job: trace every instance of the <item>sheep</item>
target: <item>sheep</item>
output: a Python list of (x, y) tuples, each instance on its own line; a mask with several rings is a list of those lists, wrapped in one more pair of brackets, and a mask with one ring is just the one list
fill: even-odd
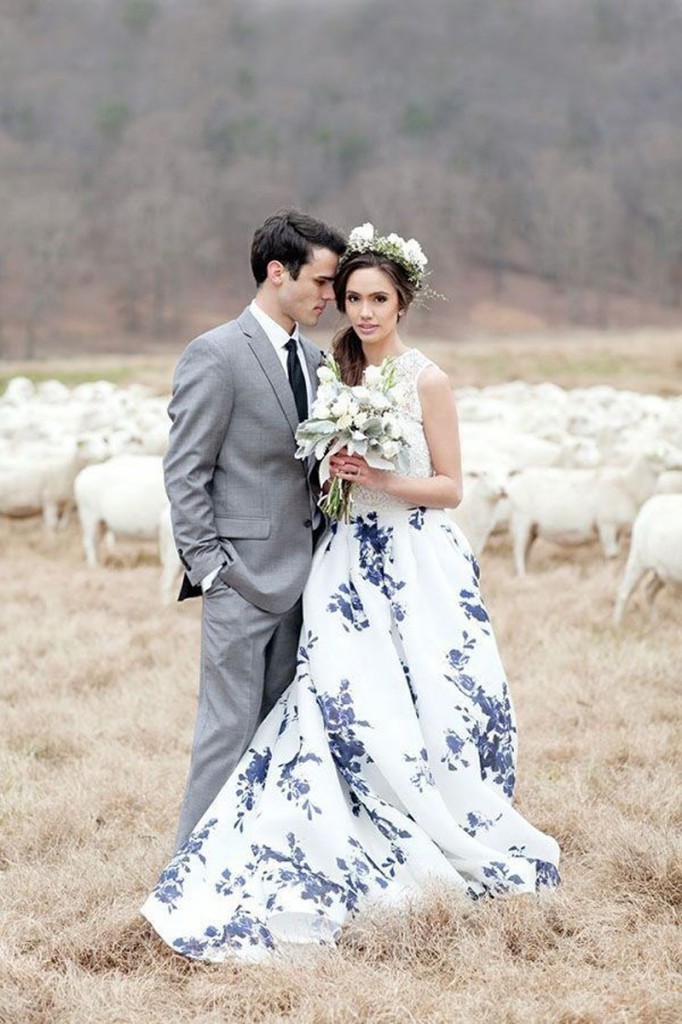
[(71, 396), (69, 388), (61, 382), (54, 379), (41, 382), (36, 389), (40, 401), (49, 404), (60, 404), (69, 401)]
[(557, 465), (576, 468), (594, 468), (601, 464), (601, 455), (595, 442), (591, 438), (566, 436), (561, 440), (561, 454)]
[(89, 464), (105, 458), (108, 453), (105, 445), (96, 437), (84, 436), (55, 445), (37, 443), (21, 446), (4, 452), (0, 466), (0, 513), (12, 517), (24, 517), (42, 513), (44, 526), (47, 534), (54, 534), (58, 525), (65, 525), (72, 508), (74, 481), (78, 473)]
[(173, 533), (170, 510), (170, 505), (167, 505), (161, 513), (159, 520), (158, 534), (159, 546), (159, 553), (162, 569), (160, 584), (160, 594), (162, 603), (167, 604), (171, 603), (183, 568), (177, 552)]
[(479, 475), (471, 474), (465, 479), (464, 496), (459, 506), (455, 509), (448, 509), (448, 514), (462, 530), (467, 538), (475, 556), (479, 557), (483, 550), (493, 527), (497, 505), (506, 494), (504, 480), (499, 474), (485, 473)]
[(109, 542), (117, 535), (138, 539), (158, 539), (160, 515), (167, 503), (163, 479), (162, 459), (157, 456), (135, 455), (120, 455), (100, 464), (87, 467), (76, 478), (74, 489), (82, 530), (82, 539), (87, 563), (91, 568), (98, 565), (97, 542), (103, 527), (110, 533)]
[(4, 404), (18, 406), (24, 405), (29, 402), (34, 398), (36, 390), (35, 385), (29, 378), (18, 376), (9, 380), (3, 393), (0, 400)]
[(661, 474), (656, 485), (655, 492), (661, 494), (677, 494), (682, 493), (682, 470), (669, 470)]
[(462, 461), (464, 473), (470, 475), (486, 471), (503, 473), (534, 466), (548, 466), (560, 464), (562, 456), (562, 449), (560, 445), (511, 429), (500, 424), (492, 426), (462, 422), (460, 426)]
[(630, 596), (644, 575), (648, 573), (653, 574), (646, 588), (646, 593), (650, 609), (655, 596), (665, 584), (682, 585), (682, 494), (657, 494), (648, 499), (639, 511), (633, 526), (629, 556), (615, 602), (613, 617), (615, 625), (619, 624)]
[(509, 480), (507, 486), (510, 508), (510, 524), (513, 542), (514, 561), (518, 575), (524, 576), (529, 552), (535, 538), (539, 536), (559, 544), (576, 544), (589, 540), (598, 535), (607, 559), (618, 554), (618, 535), (622, 529), (631, 525), (640, 507), (653, 492), (662, 464), (660, 454), (639, 455), (627, 468), (565, 469), (550, 467), (526, 469)]

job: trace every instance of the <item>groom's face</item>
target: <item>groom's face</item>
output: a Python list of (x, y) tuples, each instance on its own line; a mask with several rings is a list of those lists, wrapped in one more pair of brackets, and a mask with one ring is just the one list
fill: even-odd
[(338, 256), (330, 250), (323, 248), (313, 248), (311, 261), (302, 266), (296, 279), (292, 278), (289, 272), (285, 270), (282, 283), (278, 294), (281, 311), (285, 316), (305, 326), (315, 326), (329, 301), (333, 301), (334, 295), (332, 284), (338, 263)]

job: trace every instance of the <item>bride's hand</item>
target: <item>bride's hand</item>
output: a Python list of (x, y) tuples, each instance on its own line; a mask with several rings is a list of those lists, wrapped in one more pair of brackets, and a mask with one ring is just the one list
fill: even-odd
[(356, 455), (349, 455), (345, 449), (330, 459), (330, 468), (332, 475), (373, 491), (379, 491), (386, 490), (387, 479), (390, 475), (387, 471), (371, 468), (363, 457)]

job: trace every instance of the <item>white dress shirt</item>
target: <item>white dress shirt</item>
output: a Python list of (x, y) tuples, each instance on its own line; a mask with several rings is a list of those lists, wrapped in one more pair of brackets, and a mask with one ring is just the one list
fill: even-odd
[(299, 328), (296, 322), (290, 334), (263, 311), (254, 299), (251, 303), (249, 309), (262, 328), (275, 349), (288, 380), (287, 358), (288, 352), (286, 346), (291, 336), (296, 340), (296, 350), (305, 380), (309, 407), (312, 402), (311, 386), (307, 364), (302, 352), (299, 337)]
[[(249, 310), (257, 321), (272, 344), (283, 368), (285, 376), (289, 379), (287, 366), (288, 352), (286, 346), (291, 336), (296, 339), (296, 350), (305, 381), (309, 408), (312, 402), (311, 384), (307, 365), (301, 349), (298, 324), (296, 323), (290, 335), (286, 330), (261, 309), (255, 298), (249, 306)], [(217, 566), (201, 580), (202, 593), (206, 593), (214, 581), (221, 567)]]

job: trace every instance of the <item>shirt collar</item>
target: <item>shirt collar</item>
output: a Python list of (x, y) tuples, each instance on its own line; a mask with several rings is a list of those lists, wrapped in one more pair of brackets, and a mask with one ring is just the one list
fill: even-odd
[(254, 298), (250, 305), (250, 311), (275, 347), (282, 348), (286, 345), (290, 337), (294, 337), (298, 344), (299, 339), (299, 327), (297, 322), (294, 325), (290, 336), (285, 329), (264, 312)]

